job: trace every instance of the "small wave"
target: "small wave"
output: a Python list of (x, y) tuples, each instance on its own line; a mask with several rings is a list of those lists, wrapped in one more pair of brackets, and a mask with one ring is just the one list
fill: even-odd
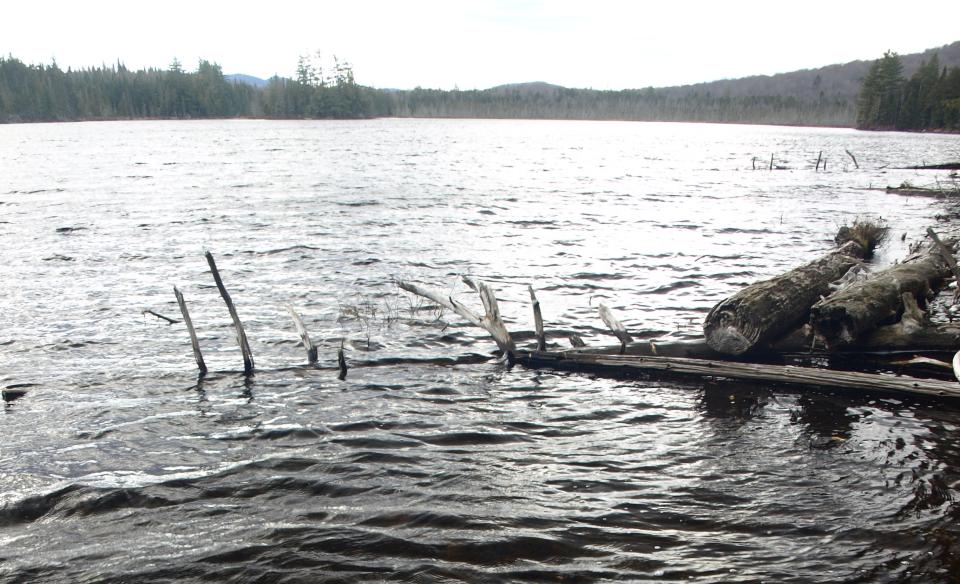
[(685, 288), (698, 287), (702, 285), (700, 282), (693, 280), (679, 280), (660, 286), (656, 288), (643, 291), (640, 293), (647, 294), (662, 294), (672, 292), (676, 290)]
[(521, 442), (529, 442), (532, 440), (524, 435), (508, 433), (470, 432), (453, 432), (430, 435), (410, 436), (426, 443), (441, 446), (491, 445)]
[(414, 448), (422, 445), (421, 442), (412, 440), (390, 439), (366, 437), (358, 438), (340, 438), (332, 439), (331, 442), (354, 448), (367, 449), (393, 449)]
[(292, 251), (320, 251), (322, 248), (312, 246), (304, 244), (274, 249), (263, 251), (254, 251), (248, 252), (253, 255), (258, 256), (266, 256), (289, 252)]
[(58, 193), (66, 191), (62, 188), (53, 188), (51, 189), (39, 189), (23, 191), (13, 190), (8, 192), (8, 194), (21, 194), (28, 195), (48, 193)]
[(727, 227), (716, 230), (716, 233), (723, 234), (734, 234), (738, 233), (751, 234), (770, 234), (775, 233), (771, 230), (767, 229), (741, 228)]
[(59, 261), (70, 262), (75, 260), (72, 256), (66, 256), (58, 254), (54, 254), (54, 255), (43, 258), (42, 257), (42, 261)]

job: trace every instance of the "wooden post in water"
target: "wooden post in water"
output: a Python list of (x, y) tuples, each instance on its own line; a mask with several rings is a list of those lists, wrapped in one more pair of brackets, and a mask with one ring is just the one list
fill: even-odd
[(771, 157), (769, 166), (769, 170), (771, 170), (772, 172), (774, 165), (774, 154), (771, 154)]
[(190, 337), (192, 348), (197, 365), (200, 371), (201, 377), (208, 371), (201, 353), (196, 333), (194, 328), (183, 296), (176, 286), (174, 286), (174, 292)]
[(820, 163), (821, 165), (822, 155), (822, 150), (821, 150), (818, 155), (818, 157), (816, 165), (816, 171), (819, 171)]
[(537, 298), (534, 290), (531, 285), (527, 285), (533, 306), (533, 310), (537, 339), (537, 350), (542, 352), (546, 350), (546, 342), (543, 321), (540, 304)]
[(851, 151), (845, 149), (845, 152), (850, 156), (853, 161), (857, 170), (859, 167), (857, 160)]
[(627, 344), (631, 343), (633, 340), (626, 330), (625, 326), (615, 317), (607, 306), (600, 302), (599, 307), (599, 314), (604, 323), (608, 326), (621, 343), (621, 354), (625, 353)]
[(344, 353), (343, 346), (341, 346), (338, 351), (337, 359), (338, 361), (338, 371), (339, 369), (338, 377), (341, 381), (346, 379), (347, 375), (348, 369)]
[(302, 343), (306, 351), (307, 351), (308, 363), (312, 365), (317, 363), (317, 349), (313, 344), (306, 329), (301, 317), (297, 312), (292, 305), (288, 304), (287, 308), (293, 320), (297, 331), (301, 338)]
[(225, 288), (216, 265), (213, 256), (208, 250), (205, 255), (212, 273), (218, 289), (229, 311), (235, 327), (237, 340), (242, 352), (244, 361), (244, 372), (248, 375), (252, 373), (254, 369), (254, 362), (250, 348), (243, 327), (230, 296)]

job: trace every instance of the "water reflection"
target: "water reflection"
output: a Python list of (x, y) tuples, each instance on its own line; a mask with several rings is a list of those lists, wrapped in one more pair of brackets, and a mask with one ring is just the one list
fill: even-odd
[(705, 418), (719, 420), (735, 425), (741, 425), (749, 421), (762, 412), (771, 395), (770, 390), (763, 387), (731, 382), (705, 381), (699, 402), (699, 406)]

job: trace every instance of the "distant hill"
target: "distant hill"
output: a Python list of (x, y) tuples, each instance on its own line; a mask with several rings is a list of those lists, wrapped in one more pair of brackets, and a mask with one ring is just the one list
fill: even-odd
[(224, 79), (230, 82), (248, 85), (253, 87), (262, 88), (267, 86), (269, 82), (268, 81), (257, 77), (244, 74), (230, 74), (224, 75)]
[[(774, 75), (715, 81), (675, 87), (629, 89), (617, 91), (568, 88), (540, 81), (496, 86), (485, 90), (449, 91), (422, 89), (390, 92), (377, 102), (379, 116), (418, 117), (679, 121), (819, 126), (855, 126), (857, 99), (863, 79), (873, 61), (854, 61), (849, 63)], [(904, 75), (909, 76), (936, 52), (941, 66), (960, 67), (960, 41), (916, 54), (901, 56)]]
[[(773, 96), (790, 96), (802, 100), (819, 100), (821, 91), (826, 99), (857, 99), (861, 82), (873, 61), (856, 60), (851, 62), (767, 76), (752, 76), (743, 78), (722, 80), (658, 89), (674, 96), (688, 95), (695, 92), (734, 97)], [(905, 76), (909, 77), (918, 69), (922, 61), (929, 61), (936, 52), (941, 66), (960, 67), (960, 40), (951, 44), (917, 53), (900, 56)]]

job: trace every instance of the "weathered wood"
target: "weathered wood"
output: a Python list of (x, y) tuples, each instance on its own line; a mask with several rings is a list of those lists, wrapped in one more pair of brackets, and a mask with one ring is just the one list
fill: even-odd
[(853, 153), (849, 150), (845, 149), (845, 151), (852, 160), (854, 162), (856, 169), (859, 169), (859, 165), (856, 158)]
[(227, 307), (235, 327), (237, 340), (242, 352), (244, 363), (244, 370), (247, 375), (251, 374), (254, 369), (254, 360), (243, 327), (233, 303), (223, 283), (211, 252), (207, 251), (205, 255), (217, 287)]
[(916, 299), (925, 301), (928, 293), (939, 288), (950, 272), (949, 267), (934, 247), (927, 250), (885, 270), (872, 274), (868, 279), (855, 283), (814, 304), (810, 310), (810, 321), (816, 335), (831, 349), (848, 345), (884, 324), (892, 323), (903, 310), (902, 294), (909, 293)]
[(312, 342), (300, 315), (292, 305), (288, 304), (287, 308), (293, 320), (296, 329), (301, 339), (301, 341), (307, 353), (308, 363), (313, 364), (317, 363), (318, 357), (317, 352), (317, 348)]
[(487, 311), (486, 317), (482, 317), (461, 303), (452, 298), (409, 282), (399, 281), (398, 285), (401, 289), (430, 300), (456, 313), (473, 325), (485, 329), (493, 338), (504, 355), (509, 359), (517, 351), (514, 342), (502, 321), (496, 299), (491, 289), (484, 282), (474, 282)]
[(543, 321), (540, 304), (533, 289), (532, 285), (528, 285), (528, 290), (531, 298), (537, 339), (537, 351), (546, 351), (546, 340)]
[(598, 310), (601, 319), (620, 341), (621, 345), (621, 354), (625, 352), (627, 345), (633, 342), (633, 338), (630, 336), (622, 322), (617, 319), (606, 305), (600, 302)]
[(740, 355), (778, 338), (797, 328), (806, 320), (811, 306), (821, 297), (830, 293), (830, 284), (841, 277), (867, 253), (863, 246), (853, 241), (849, 241), (839, 248), (815, 260), (776, 277), (753, 284), (717, 304), (706, 317), (703, 328), (706, 341), (711, 348), (722, 353)]
[[(955, 325), (933, 325), (925, 323), (922, 327), (907, 331), (899, 321), (893, 324), (878, 327), (852, 343), (841, 347), (834, 347), (832, 352), (862, 353), (923, 352), (954, 352), (960, 345), (960, 328)], [(775, 354), (808, 352), (812, 346), (816, 346), (812, 327), (807, 326), (799, 328), (770, 344), (770, 351)]]
[(199, 342), (182, 293), (174, 286), (174, 293), (190, 337), (193, 353), (201, 375), (203, 375), (208, 371), (201, 353)]
[(506, 358), (512, 362), (516, 352), (515, 344), (502, 319), (497, 300), (493, 290), (485, 283), (481, 281), (476, 281), (485, 311), (485, 315), (482, 320), (485, 328), (493, 337), (498, 346), (503, 350)]
[(956, 285), (954, 297), (954, 303), (956, 303), (960, 294), (960, 271), (955, 258), (951, 249), (943, 242), (932, 228), (928, 227), (927, 232), (937, 248), (942, 257), (947, 264), (953, 274)]
[(582, 369), (597, 370), (613, 373), (637, 371), (670, 373), (776, 383), (801, 386), (868, 391), (886, 391), (960, 398), (960, 385), (953, 382), (891, 375), (829, 370), (788, 365), (776, 365), (695, 359), (675, 357), (596, 354), (574, 351), (523, 353), (518, 354), (518, 362), (524, 366), (574, 370)]

